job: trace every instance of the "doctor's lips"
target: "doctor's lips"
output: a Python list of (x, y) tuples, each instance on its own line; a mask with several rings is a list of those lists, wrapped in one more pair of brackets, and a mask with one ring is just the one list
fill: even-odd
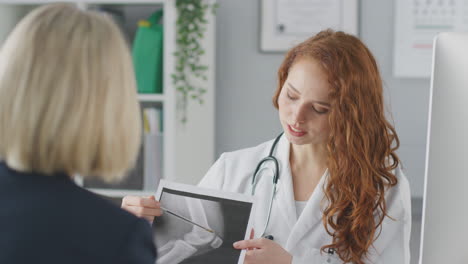
[(300, 130), (296, 128), (291, 125), (288, 124), (288, 129), (290, 134), (296, 137), (300, 137), (304, 136), (307, 132)]

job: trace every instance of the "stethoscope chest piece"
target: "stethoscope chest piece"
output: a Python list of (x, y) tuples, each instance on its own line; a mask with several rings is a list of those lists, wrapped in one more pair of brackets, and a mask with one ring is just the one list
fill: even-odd
[(330, 247), (327, 251), (327, 255), (326, 264), (332, 264), (333, 259), (331, 258), (333, 257), (335, 253), (335, 249), (331, 248)]

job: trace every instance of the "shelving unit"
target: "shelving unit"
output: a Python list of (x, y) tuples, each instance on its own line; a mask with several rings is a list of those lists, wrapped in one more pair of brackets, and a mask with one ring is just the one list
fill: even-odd
[[(194, 184), (198, 182), (214, 161), (214, 94), (215, 44), (214, 33), (215, 29), (214, 18), (211, 12), (207, 12), (208, 27), (202, 44), (206, 52), (202, 60), (209, 67), (207, 75), (209, 80), (202, 83), (207, 89), (203, 106), (190, 101), (188, 108), (188, 123), (182, 125), (177, 119), (176, 91), (172, 84), (171, 76), (175, 68), (175, 59), (173, 55), (176, 47), (175, 41), (176, 37), (176, 13), (175, 0), (102, 0), (92, 1), (88, 0), (76, 1), (64, 0), (60, 2), (68, 2), (77, 4), (81, 8), (110, 7), (124, 10), (129, 9), (136, 10), (140, 9), (142, 13), (141, 19), (145, 19), (148, 11), (143, 10), (164, 8), (163, 23), (164, 27), (163, 70), (163, 94), (139, 94), (138, 99), (142, 105), (151, 105), (162, 109), (163, 126), (162, 167), (162, 178), (183, 183)], [(52, 0), (0, 0), (0, 45), (7, 35), (21, 18), (35, 7), (44, 4), (56, 2)], [(96, 193), (112, 197), (121, 197), (127, 195), (150, 195), (156, 190), (156, 186), (149, 188), (145, 185), (141, 190), (117, 189), (88, 188)], [(128, 39), (130, 44), (133, 39)], [(124, 33), (128, 33), (124, 28)]]
[(157, 102), (164, 103), (165, 99), (165, 96), (161, 94), (139, 94), (138, 96), (138, 100), (141, 102)]

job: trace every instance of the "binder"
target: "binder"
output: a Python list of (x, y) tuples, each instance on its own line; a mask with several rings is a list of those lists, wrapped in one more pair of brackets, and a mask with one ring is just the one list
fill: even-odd
[(155, 12), (146, 20), (141, 20), (138, 25), (138, 29), (135, 36), (132, 49), (132, 54), (138, 90), (139, 93), (163, 93), (163, 27), (163, 25), (159, 23), (163, 15), (162, 9)]
[(144, 124), (143, 150), (143, 182), (144, 190), (151, 191), (156, 191), (162, 177), (163, 167), (163, 138), (161, 126), (161, 116), (162, 110), (153, 108), (143, 108)]

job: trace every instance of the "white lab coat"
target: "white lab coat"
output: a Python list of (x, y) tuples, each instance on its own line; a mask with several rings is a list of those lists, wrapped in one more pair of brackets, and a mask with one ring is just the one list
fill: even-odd
[[(289, 161), (289, 152), (290, 144), (285, 136), (281, 137), (274, 154), (279, 161), (280, 175), (277, 192), (274, 199), (271, 217), (266, 233), (274, 236), (274, 240), (293, 256), (293, 264), (303, 264), (342, 263), (337, 256), (331, 256), (331, 262), (327, 262), (329, 256), (320, 252), (321, 247), (331, 242), (331, 238), (326, 232), (322, 222), (321, 202), (324, 196), (322, 188), (328, 178), (328, 171), (324, 174), (307, 203), (301, 215), (297, 219)], [(398, 185), (386, 191), (386, 200), (388, 213), (395, 221), (386, 217), (383, 222), (381, 233), (370, 252), (369, 257), (365, 262), (379, 264), (387, 263), (410, 264), (410, 258), (409, 246), (411, 226), (411, 205), (409, 183), (401, 171), (397, 169), (396, 173), (398, 180)], [(222, 154), (200, 182), (198, 186), (232, 192), (250, 194), (252, 175), (259, 161), (268, 155), (273, 142), (273, 140), (255, 147)], [(265, 189), (260, 185), (271, 187), (271, 177), (262, 177), (255, 194), (260, 200)], [(262, 228), (255, 223), (265, 223), (265, 213), (256, 213), (254, 217), (254, 227), (258, 234)], [(266, 208), (258, 208), (257, 212), (266, 212)], [(260, 206), (265, 207), (267, 203), (263, 202)], [(272, 173), (266, 168), (265, 173)]]

